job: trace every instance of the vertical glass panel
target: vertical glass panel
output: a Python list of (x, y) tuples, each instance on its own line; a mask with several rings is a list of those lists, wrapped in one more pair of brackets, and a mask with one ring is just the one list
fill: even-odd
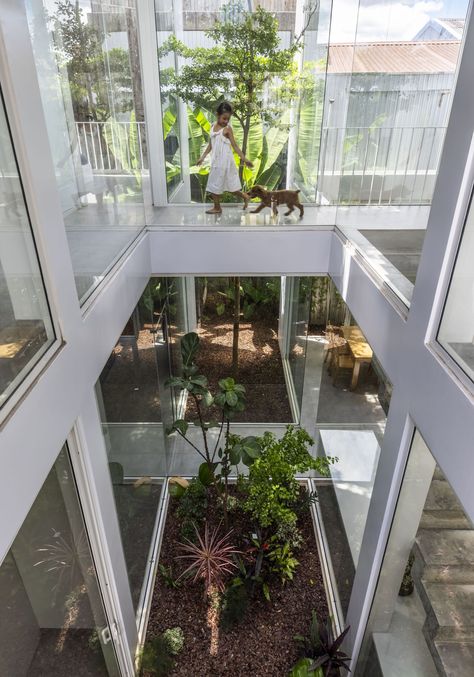
[(161, 97), (163, 133), (164, 151), (166, 167), (167, 198), (172, 202), (173, 196), (182, 179), (182, 166), (180, 142), (180, 103), (169, 90), (169, 78), (176, 73), (178, 68), (178, 58), (174, 52), (162, 48), (169, 38), (176, 35), (176, 12), (173, 0), (155, 0), (155, 11), (158, 51)]
[[(406, 305), (410, 304), (449, 116), (468, 4), (467, 0), (453, 0), (428, 6), (418, 2), (401, 4), (396, 0), (359, 0), (355, 39), (351, 38), (346, 29), (347, 17), (343, 17), (344, 0), (334, 0), (331, 40), (332, 44), (327, 89), (333, 129), (329, 130), (322, 191), (325, 198), (338, 202), (336, 222)], [(396, 214), (396, 220), (390, 220), (390, 214)]]
[(144, 225), (143, 186), (147, 168), (141, 76), (139, 61), (136, 4), (135, 0), (118, 0), (113, 3), (103, 0), (51, 2), (47, 0), (26, 0), (32, 41), (46, 122), (79, 298), (83, 301), (100, 282), (110, 267)]
[[(311, 409), (304, 411), (302, 422), (306, 427), (311, 426), (311, 419), (316, 419), (317, 454), (338, 457), (338, 462), (330, 467), (331, 479), (316, 479), (319, 498), (319, 509), (341, 613), (344, 617), (348, 607), (372, 494), (391, 396), (391, 386), (366, 338), (332, 283), (328, 279), (325, 288), (322, 283), (313, 292), (312, 312), (318, 319), (318, 324), (312, 324), (308, 341), (306, 358), (305, 391), (310, 393)], [(320, 324), (325, 314), (325, 325)]]
[(54, 332), (36, 251), (3, 102), (0, 94), (0, 241), (0, 405), (1, 407), (54, 340)]
[(68, 454), (64, 447), (57, 459), (0, 568), (0, 675), (23, 677), (46, 675), (50, 677), (77, 676), (120, 676), (103, 605)]
[(183, 332), (183, 287), (178, 278), (152, 278), (124, 329), (101, 374), (96, 390), (108, 455), (111, 476), (134, 606), (138, 608), (142, 590), (148, 576), (156, 517), (164, 479), (169, 473), (168, 443), (164, 428), (179, 416), (172, 391), (164, 384), (171, 375), (172, 346)]
[[(288, 396), (279, 337), (280, 277), (210, 277), (195, 279), (196, 291), (198, 334), (201, 339), (201, 348), (198, 357), (198, 364), (203, 374), (207, 376), (212, 389), (216, 387), (219, 379), (233, 375), (246, 389), (246, 409), (235, 416), (235, 421), (241, 423), (283, 423), (293, 421)], [(193, 414), (192, 402), (188, 400), (188, 415)], [(236, 313), (239, 319), (237, 336), (235, 332)]]
[[(295, 123), (294, 132), (290, 131), (290, 143), (288, 157), (288, 187), (296, 186), (302, 190), (302, 200), (306, 202), (315, 202), (318, 198), (318, 170), (320, 163), (324, 163), (324, 155), (326, 151), (328, 130), (326, 126), (323, 135), (323, 112), (328, 63), (329, 30), (331, 21), (332, 0), (319, 2), (317, 11), (309, 18), (313, 3), (296, 4), (296, 23), (308, 23), (304, 37), (304, 45), (299, 57), (303, 80), (303, 85), (295, 109)], [(295, 158), (293, 157), (291, 144), (293, 134), (295, 138), (296, 148)]]
[(290, 388), (294, 401), (294, 417), (299, 420), (302, 403), (304, 383), (307, 339), (311, 296), (312, 277), (288, 277), (282, 278), (285, 301), (285, 311), (288, 315), (287, 324), (284, 315), (280, 322), (280, 340), (284, 345), (284, 360), (288, 365), (290, 373)]
[(438, 335), (438, 339), (441, 344), (473, 381), (474, 379), (474, 271), (472, 266), (474, 251), (474, 210), (471, 199), (462, 237), (459, 247)]
[(471, 675), (474, 671), (474, 654), (472, 642), (474, 532), (472, 526), (454, 492), (438, 466), (418, 431), (414, 436), (375, 596), (356, 672), (358, 676), (383, 677), (402, 675), (430, 677), (449, 675)]

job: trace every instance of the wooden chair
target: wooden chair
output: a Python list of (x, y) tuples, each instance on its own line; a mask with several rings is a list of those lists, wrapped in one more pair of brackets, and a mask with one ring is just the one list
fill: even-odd
[(332, 370), (333, 376), (333, 385), (335, 386), (338, 379), (342, 371), (349, 370), (351, 374), (355, 365), (355, 361), (346, 344), (335, 348), (333, 352)]

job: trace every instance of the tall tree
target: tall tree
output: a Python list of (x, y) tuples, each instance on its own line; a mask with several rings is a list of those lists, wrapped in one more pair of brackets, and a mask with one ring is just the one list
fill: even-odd
[[(173, 52), (185, 60), (179, 72), (169, 74), (168, 86), (171, 93), (193, 106), (213, 110), (222, 99), (228, 99), (232, 102), (235, 117), (241, 129), (241, 134), (237, 134), (243, 153), (247, 153), (253, 119), (274, 124), (290, 106), (298, 93), (301, 80), (295, 57), (303, 45), (303, 35), (319, 5), (319, 0), (315, 0), (305, 11), (306, 21), (301, 33), (294, 38), (289, 48), (281, 48), (278, 19), (271, 13), (259, 6), (255, 11), (245, 11), (240, 4), (236, 7), (224, 6), (222, 14), (224, 18), (217, 21), (205, 34), (215, 43), (212, 47), (188, 47), (174, 36), (169, 37), (160, 50), (161, 56)], [(245, 180), (245, 167), (240, 163), (240, 177)]]

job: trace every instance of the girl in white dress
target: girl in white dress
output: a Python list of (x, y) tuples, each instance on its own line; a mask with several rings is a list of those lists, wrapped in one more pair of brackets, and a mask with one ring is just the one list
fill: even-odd
[(235, 140), (232, 128), (229, 122), (233, 111), (230, 102), (221, 102), (216, 111), (217, 119), (210, 132), (210, 140), (204, 152), (197, 162), (197, 165), (201, 165), (208, 154), (212, 151), (211, 166), (206, 189), (211, 195), (215, 205), (205, 213), (216, 214), (222, 213), (220, 199), (223, 192), (230, 192), (243, 198), (244, 202), (244, 209), (246, 209), (250, 197), (243, 192), (232, 150), (240, 157), (246, 166), (250, 167), (254, 166), (244, 155)]

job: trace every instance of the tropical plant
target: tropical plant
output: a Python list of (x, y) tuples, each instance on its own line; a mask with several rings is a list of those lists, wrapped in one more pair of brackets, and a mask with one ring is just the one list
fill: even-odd
[(177, 589), (181, 587), (181, 581), (175, 578), (173, 574), (172, 567), (170, 566), (168, 567), (161, 563), (159, 563), (158, 568), (162, 578), (165, 584), (168, 588)]
[(217, 526), (211, 532), (206, 522), (203, 536), (195, 528), (197, 543), (194, 543), (188, 539), (184, 539), (184, 542), (178, 545), (183, 554), (177, 555), (178, 559), (186, 560), (189, 564), (180, 577), (190, 574), (194, 574), (194, 582), (200, 580), (204, 581), (205, 594), (209, 594), (214, 588), (221, 591), (225, 590), (225, 577), (238, 567), (233, 557), (241, 552), (230, 543), (231, 531), (222, 536)]
[(140, 188), (142, 180), (141, 175), (140, 150), (138, 138), (138, 129), (134, 109), (130, 113), (129, 123), (125, 125), (110, 117), (103, 125), (103, 134), (109, 153), (115, 158), (115, 167), (134, 175), (138, 189)]
[[(224, 522), (227, 527), (228, 478), (231, 465), (235, 465), (242, 461), (248, 465), (258, 456), (260, 450), (255, 437), (243, 438), (230, 434), (230, 420), (235, 414), (245, 409), (245, 388), (230, 378), (220, 379), (215, 396), (209, 391), (207, 377), (199, 374), (195, 359), (199, 349), (200, 341), (196, 333), (192, 332), (185, 335), (181, 340), (182, 376), (169, 379), (165, 384), (187, 391), (194, 401), (198, 417), (195, 423), (202, 431), (203, 449), (199, 448), (188, 434), (189, 424), (185, 419), (176, 419), (168, 430), (168, 434), (178, 433), (201, 456), (204, 462), (199, 467), (199, 480), (204, 486), (217, 485), (219, 479), (223, 479), (224, 485), (223, 503), (224, 511)], [(212, 420), (205, 420), (204, 410), (212, 405), (216, 405), (220, 414), (220, 421)], [(216, 441), (212, 443), (208, 431), (214, 428), (218, 430)], [(222, 472), (216, 477), (216, 472), (220, 463)], [(221, 447), (221, 439), (224, 432), (224, 445)]]
[(300, 491), (300, 486), (294, 475), (312, 469), (326, 476), (330, 465), (334, 459), (327, 457), (312, 457), (307, 448), (315, 443), (305, 430), (289, 425), (280, 441), (273, 433), (265, 432), (260, 441), (260, 455), (249, 468), (244, 508), (262, 528), (275, 527), (284, 523), (290, 527), (296, 524), (297, 517), (295, 507)]
[(183, 648), (184, 644), (184, 634), (180, 626), (176, 626), (178, 627), (169, 628), (163, 632), (162, 636), (166, 643), (170, 654), (175, 655), (179, 654)]
[(295, 665), (289, 673), (289, 677), (324, 677), (324, 674), (321, 668), (312, 669), (313, 661), (309, 658), (301, 658)]
[(194, 535), (195, 530), (194, 525), (200, 526), (204, 522), (207, 506), (207, 491), (205, 487), (198, 478), (193, 478), (188, 485), (180, 497), (178, 506), (176, 510), (176, 515), (181, 519), (181, 536), (191, 539)]
[(252, 170), (240, 164), (240, 176), (248, 187), (258, 181), (269, 185), (278, 181), (280, 176), (273, 176), (273, 167), (287, 140), (289, 125), (289, 110), (297, 95), (301, 79), (295, 57), (303, 45), (303, 36), (312, 17), (318, 6), (318, 2), (306, 7), (304, 27), (288, 48), (281, 48), (278, 21), (272, 13), (259, 6), (253, 11), (245, 11), (240, 3), (229, 12), (229, 5), (224, 5), (222, 15), (205, 34), (214, 44), (210, 47), (190, 48), (172, 35), (160, 49), (160, 57), (172, 52), (186, 61), (179, 73), (170, 72), (168, 82), (169, 92), (185, 101), (194, 109), (215, 109), (217, 104), (226, 97), (233, 102), (234, 116), (238, 123), (235, 132), (236, 139), (245, 155), (255, 164)]
[(330, 675), (332, 670), (337, 670), (343, 668), (349, 671), (348, 664), (351, 658), (339, 649), (350, 628), (349, 625), (338, 637), (334, 638), (332, 629), (331, 620), (328, 618), (325, 623), (320, 623), (318, 619), (316, 611), (313, 610), (311, 618), (309, 636), (296, 635), (294, 638), (306, 659), (311, 659), (310, 670), (322, 669), (325, 675)]
[(242, 621), (248, 608), (250, 600), (247, 586), (243, 582), (242, 578), (236, 578), (226, 590), (222, 598), (221, 608), (220, 623), (224, 630), (228, 630)]
[(282, 544), (274, 542), (272, 538), (272, 544), (268, 556), (271, 564), (270, 569), (271, 573), (277, 574), (280, 578), (283, 584), (293, 579), (296, 568), (299, 564), (298, 560), (294, 557), (288, 542)]
[(157, 677), (164, 677), (172, 671), (175, 663), (174, 659), (169, 650), (169, 643), (162, 634), (147, 641), (142, 650), (141, 655), (141, 670)]

